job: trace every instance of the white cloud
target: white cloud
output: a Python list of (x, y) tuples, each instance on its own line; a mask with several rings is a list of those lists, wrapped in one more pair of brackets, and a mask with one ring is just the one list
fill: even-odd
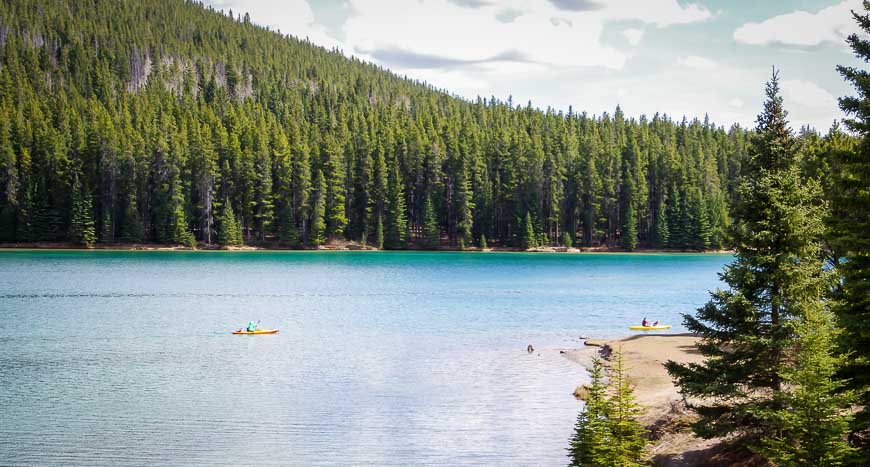
[(810, 81), (798, 80), (783, 80), (781, 83), (783, 97), (786, 102), (800, 102), (807, 107), (818, 108), (826, 108), (836, 104), (837, 99), (832, 94), (815, 83)]
[(622, 33), (630, 45), (634, 46), (638, 45), (644, 34), (643, 30), (635, 28), (628, 28), (624, 30), (623, 29)]
[(719, 67), (718, 63), (711, 59), (698, 56), (691, 55), (689, 56), (681, 57), (677, 59), (677, 63), (679, 66), (701, 70), (711, 70)]
[[(723, 56), (722, 63), (690, 53), (680, 42), (651, 52), (636, 46), (666, 26), (709, 20), (714, 15), (701, 5), (674, 0), (594, 0), (600, 7), (578, 11), (557, 7), (550, 0), (349, 0), (347, 10), (353, 13), (343, 22), (327, 29), (316, 22), (310, 5), (303, 0), (207, 0), (215, 6), (237, 12), (249, 11), (254, 21), (329, 47), (336, 46), (399, 73), (468, 98), (493, 95), (503, 99), (512, 94), (516, 103), (531, 100), (535, 106), (566, 110), (572, 103), (575, 110), (596, 113), (613, 110), (617, 103), (631, 116), (661, 112), (676, 118), (709, 115), (715, 122), (726, 125), (736, 122), (751, 127), (762, 106), (764, 83), (770, 76), (769, 67), (740, 63), (740, 58), (718, 53), (723, 37), (690, 33), (684, 40), (702, 43), (711, 57)], [(778, 63), (782, 51), (772, 48), (758, 50), (768, 63), (777, 62), (792, 81), (783, 81), (783, 92), (793, 125), (811, 124), (822, 130), (841, 115), (832, 94), (844, 94), (846, 86), (835, 76), (828, 81), (808, 81), (805, 62)], [(839, 26), (851, 22), (849, 12), (839, 3), (841, 17), (834, 21), (831, 13), (806, 14), (828, 26), (788, 23), (797, 32), (763, 37), (756, 32), (752, 39), (761, 44), (774, 42), (816, 44), (842, 37)], [(617, 46), (602, 43), (607, 28), (626, 39)], [(809, 61), (832, 54), (829, 47), (803, 53)], [(664, 63), (658, 57), (679, 57), (676, 62)], [(342, 42), (329, 35), (328, 30), (341, 35)], [(757, 26), (765, 31), (771, 24), (765, 21)]]
[(804, 47), (818, 46), (824, 43), (840, 43), (845, 45), (844, 40), (849, 34), (860, 31), (851, 14), (851, 10), (861, 11), (861, 2), (857, 0), (847, 0), (837, 4), (823, 9), (815, 13), (811, 13), (800, 10), (770, 18), (760, 23), (749, 22), (741, 26), (734, 32), (733, 37), (737, 42), (753, 45), (770, 45), (774, 44)]
[(273, 30), (280, 30), (284, 34), (290, 34), (302, 39), (307, 38), (313, 43), (330, 49), (335, 47), (344, 48), (340, 42), (326, 32), (326, 28), (316, 23), (312, 9), (306, 0), (282, 0), (278, 2), (271, 0), (206, 0), (206, 3), (210, 4), (217, 9), (233, 10), (234, 14), (249, 12), (254, 23), (269, 27)]
[(712, 16), (711, 12), (703, 6), (695, 3), (690, 3), (683, 6), (675, 0), (608, 0), (602, 13), (606, 18), (616, 20), (638, 20), (648, 24), (653, 24), (660, 28), (678, 24), (685, 24), (709, 20)]
[[(622, 68), (627, 58), (617, 50), (601, 44), (600, 38), (604, 25), (599, 16), (560, 10), (543, 0), (535, 2), (503, 2), (496, 6), (486, 6), (474, 9), (461, 8), (444, 0), (423, 0), (403, 3), (400, 9), (394, 3), (381, 0), (351, 0), (351, 7), (356, 13), (345, 22), (343, 29), (346, 41), (356, 54), (377, 60), (377, 51), (397, 48), (417, 55), (463, 62), (500, 61), (493, 58), (509, 56), (515, 61), (535, 62), (553, 66), (596, 66), (614, 69)], [(526, 13), (507, 23), (499, 20), (496, 15), (505, 7), (523, 9)], [(407, 61), (380, 62), (399, 69), (411, 70), (420, 68), (419, 59)]]
[(814, 127), (820, 131), (826, 131), (830, 126), (834, 118), (842, 118), (843, 115), (838, 106), (837, 99), (834, 95), (814, 82), (803, 80), (782, 80), (781, 85), (785, 108), (790, 112), (789, 118), (793, 119), (794, 127), (798, 127), (807, 124)]

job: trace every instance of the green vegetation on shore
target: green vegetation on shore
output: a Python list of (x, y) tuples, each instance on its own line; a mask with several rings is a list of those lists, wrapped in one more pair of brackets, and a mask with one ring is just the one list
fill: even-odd
[[(734, 184), (735, 194), (731, 202), (728, 235), (735, 248), (735, 261), (720, 275), (729, 287), (711, 292), (711, 300), (695, 314), (683, 317), (686, 327), (700, 338), (697, 349), (704, 359), (698, 363), (666, 362), (665, 367), (676, 383), (688, 408), (696, 414), (692, 429), (701, 438), (726, 440), (725, 449), (756, 456), (751, 463), (788, 466), (811, 465), (866, 465), (870, 454), (870, 286), (870, 103), (870, 72), (839, 66), (840, 73), (858, 89), (858, 96), (840, 99), (841, 108), (852, 117), (844, 122), (860, 139), (859, 143), (831, 134), (824, 157), (810, 158), (805, 135), (797, 138), (789, 128), (776, 70), (765, 88), (766, 100)], [(592, 397), (579, 417), (571, 449), (573, 465), (631, 465), (638, 462), (605, 455), (599, 428), (613, 422), (611, 414), (601, 408), (601, 368), (597, 361), (592, 368)], [(870, 62), (870, 40), (854, 34), (847, 39), (858, 57)], [(863, 11), (852, 14), (865, 33), (870, 33), (870, 2), (863, 2)]]
[(703, 364), (680, 365), (669, 361), (667, 366), (684, 395), (700, 400), (692, 408), (700, 415), (693, 429), (704, 438), (731, 436), (731, 440), (784, 465), (826, 465), (844, 460), (851, 453), (845, 439), (848, 426), (845, 420), (851, 402), (848, 397), (835, 397), (835, 390), (843, 385), (833, 378), (837, 368), (830, 325), (834, 319), (822, 297), (831, 281), (823, 266), (822, 250), (824, 205), (819, 181), (800, 176), (797, 141), (788, 128), (776, 72), (766, 87), (766, 100), (738, 188), (739, 195), (731, 210), (736, 220), (730, 230), (736, 246), (736, 259), (721, 275), (730, 288), (713, 292), (711, 301), (694, 315), (685, 316), (686, 327), (704, 338), (698, 350), (707, 357)]
[[(870, 287), (866, 284), (870, 273), (870, 229), (870, 162), (868, 148), (870, 141), (870, 89), (867, 71), (841, 67), (838, 71), (858, 88), (858, 96), (840, 99), (841, 108), (854, 118), (844, 123), (862, 138), (857, 146), (841, 145), (825, 161), (831, 174), (801, 171), (800, 148), (787, 123), (776, 72), (767, 86), (765, 102), (737, 188), (730, 231), (736, 250), (736, 260), (721, 275), (730, 288), (713, 292), (711, 301), (694, 315), (685, 315), (685, 326), (702, 337), (697, 349), (706, 357), (701, 364), (667, 363), (666, 367), (698, 416), (693, 431), (703, 438), (727, 437), (728, 442), (777, 465), (865, 465), (870, 453), (868, 414), (870, 343)], [(870, 40), (854, 34), (847, 39), (858, 57), (870, 60)], [(852, 14), (865, 33), (870, 33), (870, 2), (864, 2), (862, 12)]]
[[(255, 25), (239, 12), (219, 12), (195, 2), (179, 0), (129, 1), (12, 0), (0, 3), (0, 242), (74, 241), (79, 243), (250, 244), (295, 247), (345, 239), (391, 249), (418, 246), (487, 244), (498, 246), (557, 245), (664, 248), (703, 250), (727, 246), (728, 204), (735, 194), (735, 181), (748, 147), (748, 133), (736, 126), (726, 130), (705, 120), (675, 121), (664, 115), (627, 119), (620, 110), (598, 116), (533, 108), (490, 98), (470, 102), (380, 68)], [(840, 132), (824, 138), (809, 130), (802, 135), (814, 152), (824, 153)]]
[(642, 460), (646, 457), (642, 451), (646, 443), (643, 437), (645, 431), (639, 420), (642, 409), (635, 401), (632, 387), (627, 374), (621, 350), (617, 349), (614, 353), (611, 363), (606, 367), (599, 358), (595, 357), (588, 371), (591, 379), (585, 399), (585, 407), (578, 416), (569, 451), (571, 466), (630, 466), (641, 465)]

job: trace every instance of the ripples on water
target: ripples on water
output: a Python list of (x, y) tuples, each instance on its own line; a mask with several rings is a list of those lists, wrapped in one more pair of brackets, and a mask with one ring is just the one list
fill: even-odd
[[(703, 304), (727, 255), (554, 255), (427, 253), (96, 252), (0, 252), (0, 464), (336, 464), (565, 465), (565, 450), (579, 406), (570, 394), (584, 376), (583, 370), (560, 356), (555, 348), (575, 346), (579, 334), (615, 335), (644, 316), (678, 325), (680, 314)], [(274, 336), (234, 336), (227, 333), (251, 319), (282, 330)], [(532, 342), (539, 352), (526, 354), (527, 344)]]

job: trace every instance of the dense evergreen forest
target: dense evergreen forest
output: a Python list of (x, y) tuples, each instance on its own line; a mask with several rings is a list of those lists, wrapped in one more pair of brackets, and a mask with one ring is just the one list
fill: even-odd
[[(620, 109), (599, 116), (539, 109), (493, 98), (468, 101), (378, 67), (253, 24), (246, 13), (216, 11), (197, 2), (178, 0), (133, 1), (129, 0), (5, 0), (0, 3), (0, 242), (70, 241), (80, 243), (255, 244), (288, 247), (313, 246), (342, 238), (387, 248), (486, 245), (522, 247), (551, 244), (639, 248), (709, 249), (727, 246), (728, 204), (735, 195), (734, 183), (749, 145), (750, 133), (736, 126), (726, 130), (706, 120), (676, 121), (664, 115), (628, 120)], [(824, 138), (806, 129), (802, 134), (808, 170), (825, 173), (819, 157), (847, 137), (835, 129)]]

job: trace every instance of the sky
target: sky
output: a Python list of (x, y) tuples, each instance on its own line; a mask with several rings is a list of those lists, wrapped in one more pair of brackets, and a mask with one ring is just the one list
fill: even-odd
[(862, 66), (844, 40), (850, 33), (859, 32), (849, 11), (860, 9), (861, 0), (699, 0), (693, 1), (655, 0), (205, 0), (216, 9), (249, 14), (256, 23), (383, 66), (400, 75), (420, 80), (467, 99), (489, 96), (546, 109), (583, 111), (598, 115), (619, 105), (626, 115), (634, 117), (664, 113), (676, 119), (709, 116), (713, 122), (727, 127), (734, 123), (752, 128), (763, 101), (764, 83), (770, 78), (773, 65), (779, 69), (783, 96), (793, 128), (809, 125), (825, 133), (834, 121), (844, 117), (837, 105), (837, 98), (854, 92), (835, 70), (836, 65)]

